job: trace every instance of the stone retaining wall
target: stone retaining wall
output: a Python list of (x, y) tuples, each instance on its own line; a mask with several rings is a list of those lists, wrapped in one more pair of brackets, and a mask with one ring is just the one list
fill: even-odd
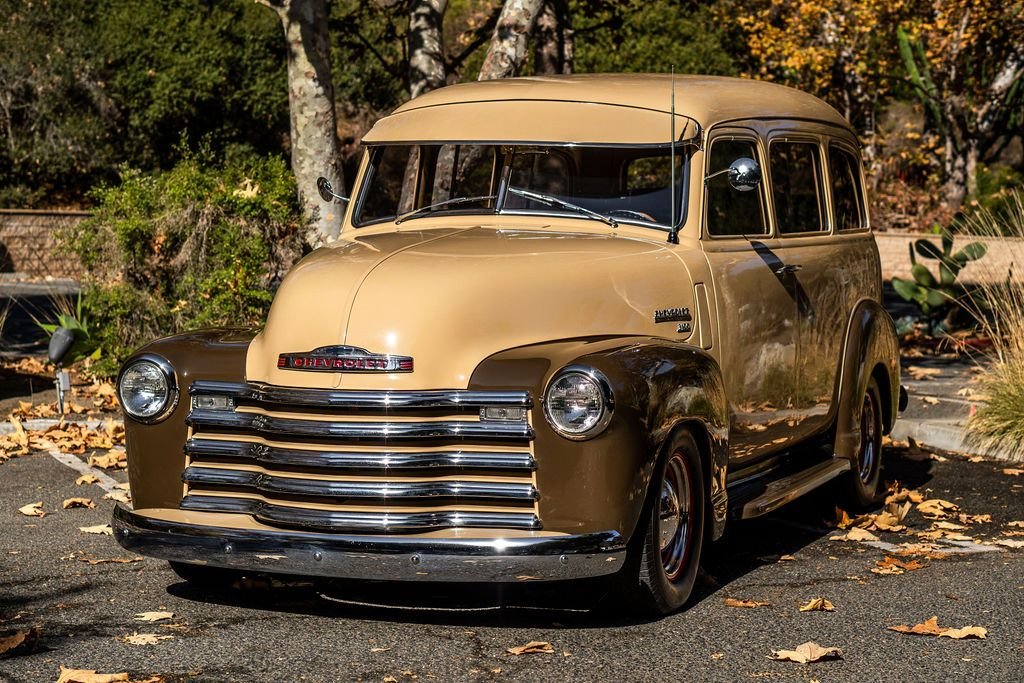
[[(982, 259), (971, 263), (961, 271), (961, 280), (965, 282), (983, 282), (1006, 278), (1008, 272), (1012, 267), (1017, 278), (1024, 276), (1024, 239), (1014, 238), (970, 238), (958, 235), (954, 244), (954, 250), (962, 247), (972, 241), (981, 241), (988, 246), (987, 255)], [(895, 276), (909, 279), (911, 265), (908, 246), (918, 239), (925, 238), (939, 246), (941, 241), (938, 236), (899, 231), (875, 232), (880, 255), (883, 279), (888, 280)], [(929, 267), (934, 274), (938, 272), (937, 261), (918, 257), (918, 261)]]
[(90, 213), (79, 211), (56, 211), (0, 210), (0, 273), (15, 273), (19, 277), (34, 279), (77, 279), (82, 273), (76, 258), (57, 249), (56, 234), (58, 230), (89, 217)]

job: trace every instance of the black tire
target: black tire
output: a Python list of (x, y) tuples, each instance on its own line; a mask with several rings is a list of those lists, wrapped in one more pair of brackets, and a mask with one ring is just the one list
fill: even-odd
[(230, 588), (243, 576), (239, 571), (223, 568), (169, 561), (170, 568), (177, 576), (195, 587), (213, 591), (225, 590)]
[(846, 495), (853, 507), (864, 509), (875, 506), (880, 500), (880, 487), (882, 456), (882, 405), (876, 381), (872, 378), (861, 401), (860, 420), (860, 441), (857, 454), (852, 463), (852, 470), (846, 478)]
[(664, 450), (653, 475), (645, 516), (636, 532), (641, 535), (632, 549), (637, 558), (627, 564), (626, 580), (630, 582), (637, 599), (633, 604), (643, 612), (656, 615), (670, 614), (683, 606), (690, 598), (699, 572), (704, 544), (708, 504), (708, 495), (699, 449), (691, 433), (683, 429), (675, 434)]

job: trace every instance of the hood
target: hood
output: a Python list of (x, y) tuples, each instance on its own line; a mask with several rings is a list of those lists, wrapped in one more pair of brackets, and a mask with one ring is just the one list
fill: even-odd
[[(674, 324), (654, 324), (655, 309), (691, 306), (693, 289), (683, 262), (661, 243), (611, 235), (475, 227), (387, 233), (357, 238), (315, 251), (289, 272), (275, 298), (265, 328), (252, 342), (247, 357), (247, 379), (277, 385), (330, 388), (403, 389), (465, 388), (475, 367), (487, 357), (502, 350), (544, 341), (606, 335), (651, 335), (676, 337)], [(300, 353), (331, 345), (355, 346), (373, 353), (413, 357), (415, 371), (408, 373), (344, 373), (286, 370), (277, 368), (279, 354)]]

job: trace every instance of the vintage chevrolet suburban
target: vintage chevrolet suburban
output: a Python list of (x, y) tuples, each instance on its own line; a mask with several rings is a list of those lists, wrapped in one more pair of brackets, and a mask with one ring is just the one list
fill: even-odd
[(705, 549), (730, 520), (760, 516), (829, 481), (865, 506), (879, 495), (882, 434), (891, 430), (902, 400), (896, 334), (882, 305), (879, 256), (870, 227), (858, 140), (843, 117), (819, 99), (781, 86), (737, 79), (643, 75), (514, 78), (452, 86), (415, 99), (378, 122), (364, 137), (365, 152), (340, 237), (296, 264), (277, 293), (261, 331), (206, 330), (160, 339), (139, 350), (124, 366), (117, 385), (126, 420), (133, 509), (118, 507), (112, 523), (121, 546), (168, 561), (187, 580), (212, 582), (242, 571), (393, 581), (506, 582), (601, 577), (654, 612), (668, 613), (687, 602)]

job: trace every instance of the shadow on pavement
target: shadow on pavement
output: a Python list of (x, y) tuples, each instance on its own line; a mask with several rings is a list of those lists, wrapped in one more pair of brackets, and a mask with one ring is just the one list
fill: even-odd
[[(243, 578), (232, 590), (210, 591), (182, 581), (170, 585), (167, 592), (179, 598), (250, 609), (362, 620), (457, 626), (479, 626), (577, 628), (608, 628), (652, 622), (657, 619), (626, 614), (614, 608), (614, 582), (602, 580), (501, 585), (427, 583), (327, 581), (317, 583), (256, 576)], [(791, 555), (836, 530), (832, 524), (838, 499), (837, 488), (826, 486), (763, 518), (731, 523), (727, 534), (711, 548), (688, 608), (727, 589), (731, 583), (765, 565), (777, 563), (783, 555)], [(921, 487), (931, 479), (931, 461), (908, 459), (905, 449), (896, 449), (886, 463), (882, 480), (911, 488)]]

